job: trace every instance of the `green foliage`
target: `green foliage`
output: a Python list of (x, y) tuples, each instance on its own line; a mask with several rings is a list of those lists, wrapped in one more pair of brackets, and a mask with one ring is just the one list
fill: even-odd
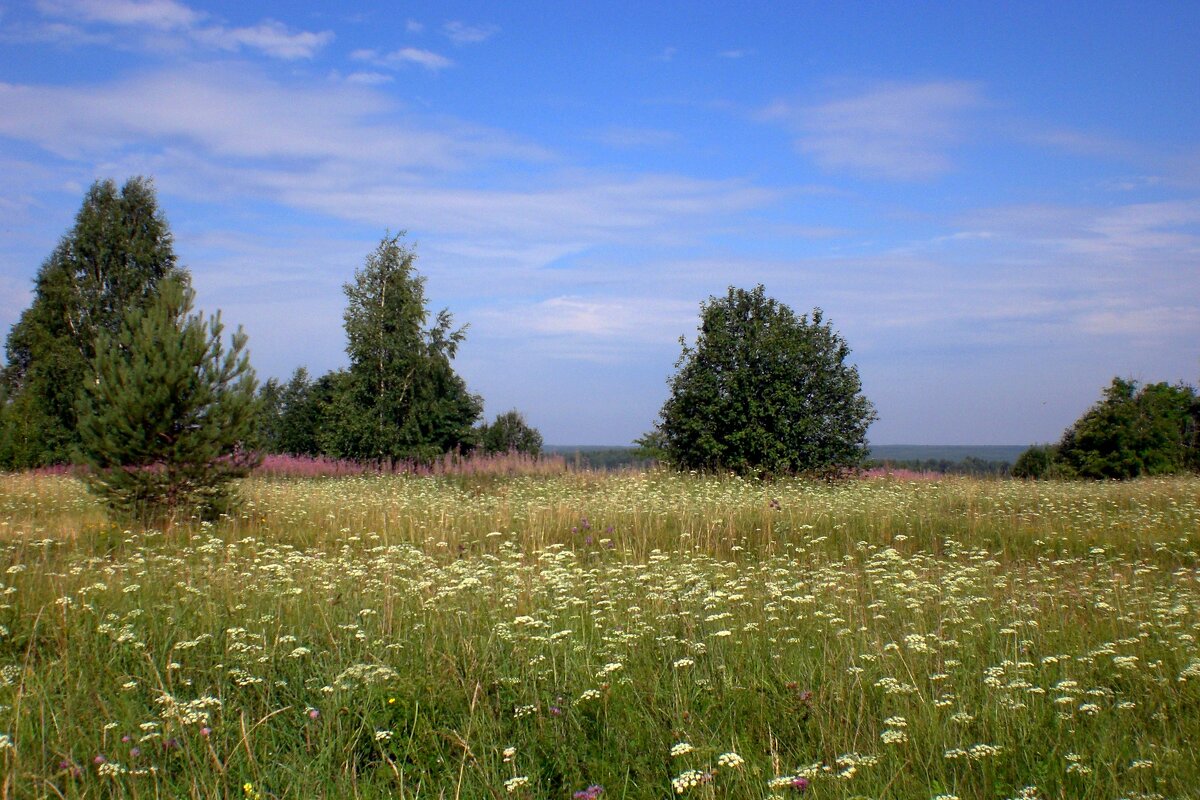
[(258, 395), (257, 412), (254, 424), (254, 431), (251, 441), (254, 449), (267, 453), (278, 453), (282, 452), (279, 446), (282, 411), (282, 387), (277, 378), (271, 378), (259, 385)]
[(915, 459), (870, 459), (867, 464), (871, 468), (880, 468), (888, 470), (909, 470), (914, 472), (979, 477), (1000, 477), (1009, 475), (1013, 465), (1009, 462), (980, 458), (973, 455), (960, 459), (937, 458)]
[(316, 456), (320, 453), (319, 440), (320, 408), (319, 397), (305, 367), (296, 368), (287, 384), (283, 386), (280, 399), (281, 411), (279, 425), (278, 452), (296, 455)]
[(266, 452), (291, 455), (314, 456), (321, 454), (320, 440), (322, 417), (322, 398), (306, 369), (299, 366), (285, 385), (272, 378), (262, 385), (259, 392), (260, 411), (256, 426), (258, 446)]
[(79, 455), (88, 468), (87, 485), (121, 515), (143, 520), (169, 520), (194, 513), (209, 519), (229, 509), (234, 497), (230, 481), (247, 474), (255, 459), (238, 447), (251, 436), (256, 412), (255, 377), (244, 351), (247, 336), (238, 329), (225, 351), (219, 314), (205, 322), (201, 313), (192, 314), (193, 291), (173, 280), (161, 281), (158, 296), (150, 307), (130, 310), (118, 335), (101, 332), (94, 361), (94, 380), (84, 386), (78, 401), (81, 440)]
[(4, 440), (0, 453), (3, 465), (18, 468), (65, 462), (80, 439), (75, 411), (76, 394), (89, 376), (97, 337), (102, 333), (116, 334), (125, 311), (143, 307), (153, 299), (157, 282), (169, 277), (186, 281), (186, 272), (177, 267), (168, 225), (157, 206), (152, 182), (140, 177), (129, 180), (119, 191), (111, 180), (95, 182), (89, 190), (72, 228), (42, 265), (35, 279), (34, 301), (13, 327), (6, 342), (7, 364), (2, 378), (9, 391)]
[(497, 416), (493, 423), (483, 425), (480, 430), (480, 443), (485, 452), (490, 454), (516, 452), (536, 456), (540, 454), (544, 443), (543, 438), (539, 431), (528, 424), (521, 413), (514, 409)]
[(1030, 447), (1021, 454), (1013, 466), (1011, 471), (1012, 477), (1028, 479), (1047, 479), (1055, 476), (1061, 471), (1057, 468), (1058, 448), (1054, 445), (1035, 445)]
[(857, 369), (845, 363), (850, 351), (844, 340), (825, 322), (820, 308), (797, 318), (790, 308), (766, 296), (761, 284), (751, 292), (731, 287), (724, 298), (713, 297), (702, 305), (701, 331), (694, 348), (684, 344), (657, 429), (670, 462), (684, 469), (729, 470), (742, 474), (831, 473), (859, 466), (867, 455), (865, 439), (868, 426), (876, 417), (872, 404), (862, 393)]
[(635, 458), (665, 463), (670, 459), (667, 451), (665, 435), (660, 429), (656, 428), (633, 440), (634, 446), (633, 450)]
[(465, 339), (465, 328), (453, 329), (450, 312), (442, 309), (429, 329), (423, 278), (415, 272), (415, 253), (400, 243), (401, 235), (385, 236), (352, 281), (343, 287), (349, 301), (344, 316), (351, 365), (347, 372), (332, 379), (334, 393), (325, 404), (326, 418), (322, 438), (327, 453), (337, 457), (393, 462), (403, 459), (425, 461), (473, 442), (473, 426), (482, 411), (481, 401), (470, 393), (450, 364), (460, 343)]
[(1104, 394), (1104, 398), (1090, 409), (1066, 431), (1058, 447), (1056, 462), (1067, 473), (1086, 478), (1131, 478), (1139, 476), (1175, 474), (1200, 468), (1200, 401), (1195, 388), (1181, 384), (1154, 383), (1139, 387), (1136, 381), (1114, 378)]

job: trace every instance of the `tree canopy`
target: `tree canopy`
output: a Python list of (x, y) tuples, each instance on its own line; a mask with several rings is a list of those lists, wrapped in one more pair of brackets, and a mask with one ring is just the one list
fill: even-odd
[(534, 456), (540, 455), (544, 442), (540, 432), (528, 424), (523, 415), (514, 409), (498, 415), (493, 423), (482, 425), (480, 432), (481, 445), (485, 452), (490, 454), (516, 452)]
[(333, 391), (325, 407), (323, 450), (338, 457), (395, 462), (402, 459), (426, 461), (451, 450), (470, 446), (474, 440), (473, 426), (483, 410), (481, 400), (467, 391), (465, 384), (450, 365), (465, 335), (466, 327), (455, 329), (449, 310), (440, 311), (429, 328), (423, 277), (416, 273), (414, 251), (400, 243), (403, 234), (385, 236), (344, 288), (348, 301), (344, 317), (350, 368), (331, 379)]
[(694, 347), (681, 340), (683, 350), (655, 431), (644, 439), (663, 451), (670, 462), (684, 469), (725, 470), (748, 474), (833, 473), (860, 466), (867, 456), (866, 429), (876, 417), (872, 404), (861, 392), (861, 384), (856, 368), (846, 363), (851, 349), (826, 321), (820, 308), (798, 318), (790, 308), (766, 296), (763, 285), (749, 291), (730, 287), (725, 297), (712, 297), (701, 306), (701, 328)]
[(75, 397), (90, 375), (98, 335), (118, 333), (125, 312), (144, 307), (155, 297), (157, 284), (167, 277), (186, 282), (188, 274), (177, 266), (168, 224), (158, 207), (152, 181), (135, 176), (118, 191), (113, 180), (97, 181), (88, 191), (73, 226), (37, 272), (33, 302), (10, 331), (6, 344), (7, 365), (2, 374), (9, 400), (4, 409), (5, 449), (0, 455), (2, 466), (27, 467), (66, 462), (79, 441)]
[(1140, 386), (1136, 381), (1114, 377), (1101, 399), (1065, 431), (1059, 443), (1042, 454), (1032, 447), (1028, 459), (1024, 455), (1013, 472), (1019, 477), (1133, 478), (1143, 475), (1164, 475), (1200, 470), (1200, 396), (1195, 388), (1184, 384), (1153, 383)]

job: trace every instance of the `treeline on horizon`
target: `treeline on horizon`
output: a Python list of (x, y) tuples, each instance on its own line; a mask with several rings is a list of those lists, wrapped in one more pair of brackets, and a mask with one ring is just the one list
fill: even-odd
[[(301, 366), (284, 382), (273, 378), (259, 385), (243, 349), (247, 339), (239, 328), (224, 351), (220, 318), (192, 314), (191, 273), (177, 262), (171, 233), (149, 179), (134, 177), (119, 190), (113, 180), (97, 181), (86, 194), (73, 226), (37, 271), (32, 305), (21, 314), (5, 341), (6, 363), (0, 371), (0, 470), (85, 463), (93, 473), (142, 470), (144, 479), (165, 464), (198, 487), (206, 468), (233, 459), (252, 466), (254, 453), (353, 461), (394, 471), (401, 464), (429, 464), (448, 455), (519, 453), (535, 459), (544, 447), (542, 437), (515, 408), (483, 423), (483, 399), (470, 391), (451, 363), (467, 333), (445, 309), (431, 316), (413, 252), (395, 235), (386, 234), (344, 287), (347, 303), (343, 317), (350, 366), (313, 377)], [(868, 467), (961, 475), (1104, 479), (1200, 471), (1200, 394), (1190, 385), (1113, 380), (1100, 401), (1084, 413), (1056, 444), (1031, 446), (1014, 462), (976, 456), (873, 458), (864, 436), (876, 413), (847, 357), (851, 349), (817, 308), (803, 316), (766, 295), (761, 284), (750, 291), (734, 288), (701, 304), (701, 334), (693, 348), (686, 345), (657, 424), (630, 448), (554, 448), (571, 466), (605, 470), (665, 463), (681, 469), (763, 476), (793, 474), (835, 477)], [(222, 408), (237, 424), (226, 424), (212, 415)]]
[[(899, 471), (977, 477), (1004, 477), (1009, 475), (1013, 467), (1013, 461), (988, 459), (968, 455), (958, 459), (950, 458), (869, 458), (864, 466), (870, 470)], [(565, 457), (567, 465), (579, 468), (607, 471), (648, 468), (657, 464), (656, 460), (647, 456), (642, 448), (615, 446), (547, 446), (544, 451)], [(937, 451), (942, 449), (932, 445), (928, 450)], [(914, 446), (906, 449), (920, 451), (920, 447)]]
[[(112, 180), (98, 181), (87, 192), (74, 225), (37, 271), (33, 301), (11, 329), (5, 343), (6, 363), (0, 376), (0, 469), (21, 469), (89, 462), (100, 444), (125, 460), (102, 468), (170, 463), (182, 448), (208, 452), (207, 461), (228, 457), (230, 450), (354, 460), (391, 467), (401, 462), (429, 463), (447, 453), (521, 453), (537, 456), (543, 440), (516, 409), (499, 415), (491, 424), (482, 422), (483, 399), (469, 391), (451, 363), (466, 333), (445, 310), (429, 317), (422, 278), (415, 270), (415, 254), (395, 235), (386, 235), (344, 288), (347, 298), (344, 320), (350, 366), (313, 378), (301, 366), (285, 384), (272, 378), (259, 386), (247, 361), (234, 381), (223, 378), (217, 357), (245, 361), (245, 336), (238, 330), (227, 353), (223, 350), (219, 314), (207, 321), (192, 312), (191, 275), (177, 260), (169, 227), (158, 206), (152, 181), (136, 176), (119, 189)], [(114, 399), (143, 419), (163, 423), (138, 449), (129, 445), (145, 431), (94, 431), (87, 444), (81, 432), (95, 421), (94, 400), (111, 410)], [(188, 431), (208, 422), (207, 412), (238, 396), (237, 403), (254, 409), (248, 422), (231, 427), (232, 441), (222, 441), (219, 429), (206, 434), (211, 441), (198, 444)], [(144, 387), (144, 397), (117, 397), (110, 389), (125, 381)], [(187, 398), (205, 397), (212, 406), (186, 407)], [(140, 337), (156, 326), (158, 339), (149, 346)], [(155, 383), (154, 376), (168, 376), (168, 386)], [(100, 375), (108, 374), (109, 386), (100, 387)], [(172, 329), (182, 337), (170, 342)]]

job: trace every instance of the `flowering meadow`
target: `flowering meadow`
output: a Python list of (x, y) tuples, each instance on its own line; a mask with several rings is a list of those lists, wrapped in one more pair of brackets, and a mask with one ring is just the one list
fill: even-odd
[(651, 473), (369, 475), (303, 479), (261, 474), (245, 482), (243, 512), (216, 524), (179, 524), (167, 531), (125, 529), (107, 522), (100, 506), (68, 475), (0, 475), (0, 798), (652, 798), (1196, 798), (1200, 781), (1200, 478), (1115, 483), (1057, 483), (876, 477), (831, 484)]

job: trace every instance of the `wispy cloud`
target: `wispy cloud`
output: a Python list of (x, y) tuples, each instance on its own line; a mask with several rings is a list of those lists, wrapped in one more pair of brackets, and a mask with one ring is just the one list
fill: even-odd
[(1017, 245), (1044, 253), (1051, 250), (1058, 261), (1069, 255), (1084, 265), (1118, 267), (1126, 272), (1129, 266), (1170, 274), (1185, 268), (1192, 273), (1192, 280), (1176, 281), (1172, 291), (1183, 288), (1200, 293), (1200, 281), (1195, 280), (1200, 263), (1200, 200), (1180, 200), (1146, 203), (1135, 203), (1106, 207), (1029, 205), (980, 210), (964, 216), (966, 222), (996, 233), (996, 244)]
[(357, 71), (344, 76), (347, 83), (365, 86), (374, 86), (394, 82), (393, 76), (377, 72)]
[(495, 25), (469, 25), (459, 21), (448, 21), (442, 27), (442, 33), (454, 43), (459, 45), (479, 43), (485, 41), (500, 31)]
[(173, 0), (39, 0), (36, 5), (40, 12), (51, 16), (66, 17), (78, 21), (103, 23), (121, 26), (142, 26), (160, 30), (175, 30), (191, 28), (202, 20), (205, 15)]
[(353, 51), (350, 57), (355, 60), (366, 62), (380, 67), (393, 68), (407, 64), (417, 65), (433, 72), (448, 68), (454, 63), (451, 59), (429, 50), (411, 47), (405, 47), (386, 53), (382, 53), (369, 49), (364, 49)]
[[(260, 76), (245, 65), (205, 65), (152, 73), (125, 80), (90, 86), (66, 87), (0, 85), (0, 100), (7, 112), (0, 116), (0, 133), (36, 145), (66, 158), (97, 158), (133, 145), (145, 154), (169, 150), (205, 156), (262, 159), (269, 163), (285, 159), (312, 159), (328, 163), (376, 163), (378, 169), (449, 169), (488, 153), (514, 155), (525, 151), (494, 131), (489, 134), (425, 129), (403, 119), (386, 124), (368, 118), (394, 110), (394, 104), (382, 95), (362, 88), (318, 84), (286, 87)], [(128, 114), (136, 106), (142, 113)]]
[(569, 295), (554, 296), (538, 301), (492, 307), (477, 315), (476, 326), (481, 333), (505, 341), (524, 340), (528, 348), (552, 357), (603, 363), (616, 361), (649, 345), (669, 348), (677, 341), (681, 332), (695, 329), (698, 304), (659, 297), (649, 297), (626, 294), (620, 297)]
[(1051, 148), (1077, 156), (1108, 158), (1132, 158), (1138, 155), (1139, 149), (1129, 142), (1107, 135), (1062, 127), (1049, 128), (1023, 124), (1014, 131), (1015, 138), (1037, 146)]
[(717, 56), (724, 59), (735, 60), (745, 58), (754, 54), (754, 50), (748, 49), (729, 49), (718, 52)]
[(77, 25), (61, 22), (18, 22), (0, 26), (0, 42), (19, 44), (32, 44), (45, 43), (65, 47), (75, 47), (87, 45), (110, 45), (115, 42), (110, 32), (99, 32), (86, 30)]
[(853, 96), (816, 105), (805, 105), (779, 100), (763, 112), (763, 119), (782, 121), (796, 132), (798, 150), (812, 157), (821, 167), (832, 171), (847, 170), (874, 177), (904, 180), (929, 178), (948, 171), (953, 165), (947, 150), (962, 136), (964, 114), (985, 104), (979, 85), (958, 81), (945, 81), (914, 84), (884, 84)]
[(292, 32), (286, 25), (274, 20), (264, 20), (256, 25), (248, 27), (228, 28), (217, 26), (196, 29), (192, 34), (196, 41), (227, 51), (235, 51), (245, 47), (259, 50), (268, 55), (287, 60), (313, 57), (316, 51), (333, 40), (334, 34), (329, 31), (317, 32)]
[(82, 24), (89, 23), (140, 30), (159, 35), (171, 34), (195, 45), (229, 51), (245, 49), (256, 50), (272, 57), (287, 60), (308, 59), (335, 38), (331, 31), (294, 31), (283, 23), (272, 19), (265, 19), (254, 25), (241, 27), (230, 27), (176, 0), (38, 0), (37, 9), (46, 16), (69, 19), (71, 24), (59, 30), (65, 40)]
[(94, 161), (136, 152), (139, 166), (162, 176), (185, 175), (196, 193), (236, 191), (267, 197), (286, 205), (382, 227), (400, 220), (414, 229), (446, 233), (513, 237), (543, 243), (610, 241), (625, 235), (666, 235), (687, 221), (766, 205), (781, 195), (740, 180), (705, 180), (665, 174), (616, 175), (556, 169), (553, 154), (498, 130), (453, 123), (443, 118), (426, 124), (368, 86), (331, 83), (284, 86), (243, 65), (204, 65), (149, 74), (109, 83), (68, 88), (0, 84), (0, 135), (24, 141), (69, 160)]

